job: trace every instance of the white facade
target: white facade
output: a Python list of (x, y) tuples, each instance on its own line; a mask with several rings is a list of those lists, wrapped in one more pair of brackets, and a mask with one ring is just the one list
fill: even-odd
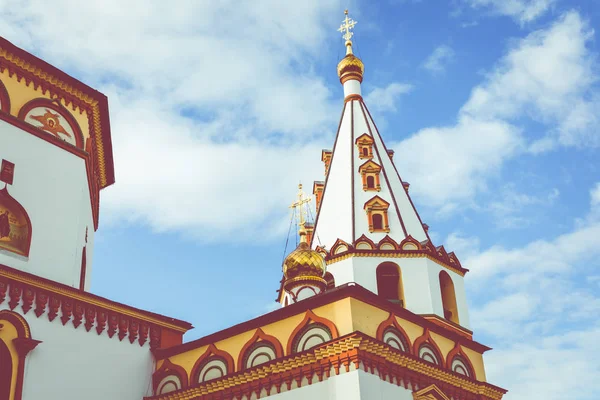
[[(0, 120), (0, 159), (5, 159), (15, 164), (14, 181), (7, 188), (10, 195), (24, 207), (31, 221), (32, 231), (30, 252), (28, 258), (5, 250), (0, 249), (0, 263), (7, 266), (75, 287), (79, 287), (83, 248), (86, 246), (86, 290), (89, 286), (93, 249), (94, 227), (85, 161), (77, 156), (6, 122)], [(87, 245), (85, 239), (87, 230)]]
[(376, 270), (378, 266), (385, 262), (392, 262), (400, 267), (404, 291), (404, 307), (415, 314), (434, 314), (444, 318), (439, 275), (441, 271), (446, 271), (451, 278), (454, 285), (458, 314), (459, 324), (470, 330), (469, 316), (463, 277), (452, 271), (427, 258), (395, 258), (373, 257), (351, 257), (328, 265), (327, 269), (334, 277), (336, 286), (348, 283), (355, 282), (374, 293), (378, 294)]
[[(46, 313), (37, 318), (32, 309), (24, 316), (20, 305), (14, 310), (23, 316), (30, 326), (32, 338), (42, 341), (26, 356), (22, 396), (23, 400), (38, 400), (53, 399), (76, 400), (80, 399), (99, 400), (111, 399), (118, 400), (140, 399), (151, 394), (152, 383), (153, 361), (148, 342), (141, 346), (135, 341), (132, 345), (126, 337), (121, 341), (115, 336), (109, 338), (106, 329), (98, 336), (94, 326), (88, 333), (82, 324), (76, 330), (70, 320), (63, 326), (59, 315), (51, 323)], [(6, 300), (0, 309), (8, 309)]]
[(316, 376), (311, 385), (307, 384), (297, 388), (267, 397), (279, 400), (310, 399), (315, 400), (336, 399), (351, 400), (391, 399), (398, 400), (413, 400), (412, 391), (392, 383), (382, 380), (378, 376), (359, 370), (354, 369), (354, 366), (350, 366), (352, 371), (338, 375), (333, 375), (329, 378), (318, 383)]

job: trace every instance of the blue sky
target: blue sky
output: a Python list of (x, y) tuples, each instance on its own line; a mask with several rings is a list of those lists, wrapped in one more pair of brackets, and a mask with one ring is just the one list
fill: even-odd
[(486, 357), (489, 380), (510, 390), (507, 399), (597, 399), (600, 395), (600, 325), (597, 318), (600, 308), (600, 174), (598, 160), (600, 141), (600, 98), (597, 27), (600, 20), (600, 5), (592, 1), (542, 0), (475, 0), (305, 1), (292, 7), (283, 2), (185, 1), (170, 3), (136, 0), (101, 3), (55, 0), (49, 9), (42, 0), (0, 1), (0, 35), (108, 94), (110, 101), (117, 183), (102, 193), (101, 216), (93, 262), (92, 291), (112, 299), (190, 321), (197, 327), (185, 337), (188, 341), (272, 310), (289, 220), (288, 205), (293, 199), (299, 179), (310, 188), (313, 180), (323, 180), (320, 150), (332, 146), (344, 95), (334, 70), (345, 48), (336, 30), (347, 7), (356, 21), (355, 49), (366, 65), (363, 93), (388, 146), (393, 148), (401, 176), (410, 183), (413, 199), (436, 244), (446, 244), (471, 271), (466, 277), (472, 325), (477, 340), (494, 348)]

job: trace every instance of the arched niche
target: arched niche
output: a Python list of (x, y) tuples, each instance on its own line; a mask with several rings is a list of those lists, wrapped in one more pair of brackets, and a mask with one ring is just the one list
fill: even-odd
[(234, 363), (233, 359), (229, 353), (218, 349), (212, 343), (204, 353), (195, 363), (192, 369), (191, 376), (191, 384), (194, 385), (225, 376), (234, 372)]
[(10, 99), (8, 93), (4, 85), (1, 80), (0, 83), (0, 110), (1, 112), (10, 113)]
[(21, 400), (26, 356), (41, 342), (31, 338), (31, 333), (29, 325), (22, 316), (15, 312), (6, 310), (0, 311), (0, 399), (8, 399)]
[(188, 385), (187, 373), (184, 368), (171, 362), (169, 359), (166, 359), (152, 377), (155, 395), (170, 393), (170, 392), (186, 388)]
[(440, 286), (442, 302), (443, 308), (444, 318), (448, 320), (458, 324), (459, 320), (457, 304), (456, 300), (454, 284), (449, 274), (445, 271), (441, 271), (439, 275)]
[(19, 112), (18, 118), (24, 121), (55, 137), (81, 149), (85, 149), (83, 134), (76, 120), (68, 110), (56, 102), (41, 98), (30, 101), (23, 106)]
[(0, 249), (28, 257), (31, 243), (32, 231), (32, 225), (26, 210), (8, 192), (6, 187), (0, 190)]
[(390, 262), (384, 262), (378, 266), (376, 271), (377, 279), (377, 285), (378, 295), (393, 303), (400, 304), (403, 308), (405, 304), (404, 298), (404, 294), (401, 270), (397, 264)]
[(275, 359), (283, 357), (283, 347), (277, 338), (273, 336), (264, 333), (259, 327), (253, 336), (243, 347), (238, 358), (238, 371), (246, 370), (271, 361)]

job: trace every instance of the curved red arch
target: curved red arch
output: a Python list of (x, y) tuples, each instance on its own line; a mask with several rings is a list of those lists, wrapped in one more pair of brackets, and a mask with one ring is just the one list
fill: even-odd
[(26, 122), (25, 117), (30, 110), (37, 107), (43, 107), (51, 109), (58, 113), (65, 118), (73, 130), (75, 134), (76, 147), (85, 150), (84, 137), (81, 128), (71, 113), (58, 102), (43, 98), (38, 98), (30, 101), (21, 107), (18, 114), (18, 118)]
[(466, 365), (469, 370), (470, 374), (469, 378), (476, 380), (475, 371), (472, 363), (467, 355), (463, 352), (462, 348), (458, 342), (457, 342), (452, 350), (448, 354), (446, 358), (446, 366), (452, 373), (452, 363), (455, 357), (458, 356), (464, 361)]
[(410, 340), (405, 330), (398, 323), (396, 317), (393, 313), (390, 313), (389, 317), (378, 326), (376, 334), (376, 338), (381, 341), (383, 341), (383, 335), (385, 330), (390, 327), (393, 327), (399, 331), (403, 335), (405, 340), (408, 345), (407, 351), (410, 355), (414, 353)]
[(214, 357), (218, 357), (223, 359), (226, 363), (227, 367), (227, 374), (235, 373), (235, 364), (232, 356), (228, 353), (224, 351), (217, 349), (214, 344), (210, 344), (208, 348), (197, 360), (192, 368), (189, 381), (192, 386), (198, 382), (198, 376), (200, 372), (200, 368), (203, 363), (210, 358)]
[(19, 212), (23, 215), (26, 220), (28, 229), (28, 239), (24, 249), (22, 251), (22, 255), (28, 258), (31, 245), (32, 237), (32, 226), (30, 218), (24, 207), (15, 199), (8, 193), (7, 187), (0, 190), (0, 201), (3, 199), (9, 204), (17, 208)]
[(440, 367), (444, 367), (446, 365), (444, 357), (439, 347), (431, 337), (429, 329), (425, 329), (425, 333), (414, 341), (413, 346), (413, 350), (414, 354), (418, 357), (420, 348), (423, 344), (427, 344), (432, 347), (434, 351), (439, 358), (440, 363), (439, 364)]
[(238, 359), (238, 367), (237, 371), (241, 371), (244, 370), (244, 359), (247, 351), (252, 345), (260, 340), (268, 342), (274, 347), (277, 358), (283, 357), (283, 348), (281, 344), (277, 338), (273, 336), (264, 333), (261, 328), (258, 328), (253, 336), (243, 347), (239, 354)]
[(292, 354), (293, 348), (293, 344), (297, 336), (302, 330), (304, 328), (312, 322), (322, 324), (327, 327), (330, 331), (333, 339), (339, 338), (339, 333), (337, 328), (335, 324), (331, 321), (327, 319), (320, 317), (315, 314), (310, 310), (307, 310), (304, 318), (293, 331), (288, 339), (288, 342), (286, 348), (286, 354), (288, 355)]
[(166, 359), (158, 370), (154, 373), (152, 377), (153, 385), (153, 391), (155, 394), (159, 384), (165, 377), (170, 375), (174, 375), (178, 376), (180, 380), (182, 385), (182, 389), (188, 387), (188, 380), (187, 373), (184, 368), (178, 365), (174, 364), (168, 359)]

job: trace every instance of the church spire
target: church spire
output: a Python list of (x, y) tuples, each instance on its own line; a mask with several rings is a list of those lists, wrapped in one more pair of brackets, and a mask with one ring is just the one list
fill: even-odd
[(345, 10), (345, 18), (338, 31), (343, 33), (342, 37), (345, 41), (346, 51), (346, 55), (339, 63), (337, 67), (337, 72), (344, 89), (344, 94), (346, 99), (353, 98), (357, 98), (361, 96), (361, 90), (360, 83), (362, 82), (364, 70), (364, 64), (360, 59), (353, 54), (352, 43), (351, 38), (354, 36), (352, 31), (357, 22), (348, 17), (348, 10)]

